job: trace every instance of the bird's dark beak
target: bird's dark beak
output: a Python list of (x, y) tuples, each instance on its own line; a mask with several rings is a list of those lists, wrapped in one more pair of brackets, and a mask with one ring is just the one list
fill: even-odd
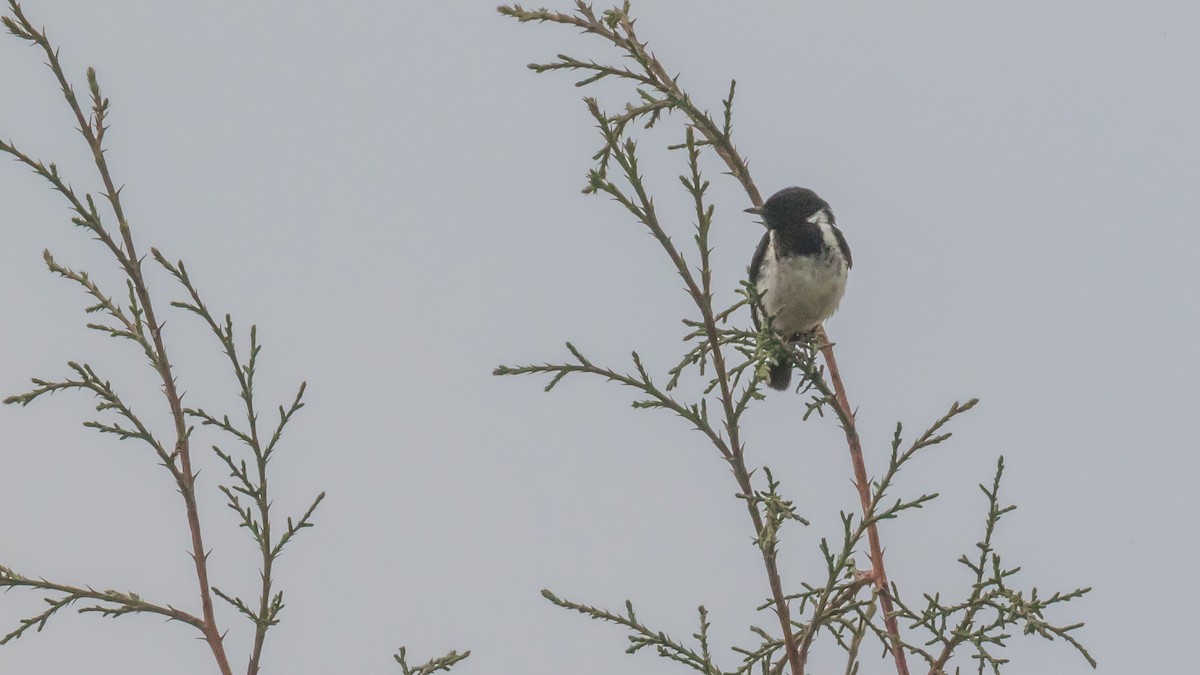
[(765, 211), (765, 207), (759, 206), (746, 209), (744, 212), (756, 215), (764, 215)]

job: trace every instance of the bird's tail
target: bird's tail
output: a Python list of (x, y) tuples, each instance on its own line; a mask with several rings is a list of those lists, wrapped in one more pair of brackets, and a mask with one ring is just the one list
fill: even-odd
[(784, 391), (788, 389), (791, 380), (792, 370), (790, 361), (785, 361), (771, 366), (769, 375), (768, 386), (775, 390)]

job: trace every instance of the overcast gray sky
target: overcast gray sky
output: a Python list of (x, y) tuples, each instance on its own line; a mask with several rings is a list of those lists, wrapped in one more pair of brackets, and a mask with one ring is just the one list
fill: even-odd
[[(277, 507), (296, 513), (320, 489), (329, 492), (315, 527), (297, 539), (278, 569), (288, 603), (265, 658), (266, 673), (398, 673), (389, 655), (403, 643), (418, 657), (471, 648), (463, 673), (673, 673), (680, 667), (647, 654), (625, 656), (623, 632), (553, 608), (537, 594), (544, 586), (575, 600), (616, 608), (632, 597), (646, 622), (681, 637), (695, 632), (695, 606), (707, 605), (719, 645), (752, 643), (745, 626), (774, 621), (752, 609), (768, 593), (730, 473), (699, 435), (668, 415), (629, 410), (630, 393), (599, 381), (569, 380), (548, 396), (541, 381), (491, 378), (495, 364), (562, 360), (569, 339), (598, 361), (624, 367), (636, 347), (660, 376), (675, 361), (687, 300), (656, 245), (612, 202), (579, 194), (598, 139), (568, 75), (534, 76), (523, 65), (563, 52), (607, 58), (603, 45), (560, 26), (519, 25), (496, 15), (491, 2), (198, 2), (26, 0), (26, 12), (58, 42), (78, 87), (92, 64), (113, 104), (110, 154), (139, 243), (184, 258), (211, 307), (260, 326), (262, 404), (268, 409), (307, 379), (311, 398), (273, 465)], [(896, 494), (943, 493), (939, 501), (883, 528), (891, 575), (906, 593), (965, 594), (971, 578), (953, 561), (980, 537), (985, 503), (977, 488), (1004, 453), (1009, 467), (1001, 499), (1020, 504), (996, 535), (1004, 560), (1024, 567), (1013, 585), (1051, 590), (1091, 585), (1096, 591), (1052, 616), (1089, 622), (1079, 634), (1107, 673), (1178, 672), (1191, 662), (1200, 592), (1190, 575), (1199, 544), (1194, 523), (1197, 305), (1200, 6), (1191, 2), (716, 3), (654, 0), (635, 4), (641, 34), (701, 105), (717, 110), (731, 78), (739, 80), (734, 135), (764, 193), (795, 183), (814, 188), (833, 205), (856, 259), (843, 309), (829, 322), (874, 470), (881, 471), (895, 420), (918, 432), (956, 400), (979, 396), (983, 405), (955, 424), (956, 437), (902, 474)], [(195, 605), (179, 496), (147, 450), (83, 430), (92, 402), (66, 393), (25, 409), (0, 408), (0, 562), (27, 574), (130, 591), (189, 608)], [(114, 264), (70, 222), (62, 201), (19, 165), (0, 163), (0, 391), (17, 394), (31, 377), (62, 375), (68, 360), (87, 360), (151, 412), (163, 407), (137, 353), (83, 328), (84, 295), (43, 270), (42, 248), (116, 286)], [(774, 394), (748, 419), (751, 456), (772, 467), (813, 527), (793, 530), (782, 573), (793, 583), (819, 575), (816, 540), (838, 534), (837, 510), (856, 507), (841, 433), (829, 419), (800, 424), (801, 398)], [(0, 673), (213, 673), (210, 655), (185, 627), (142, 616), (111, 621), (69, 614), (0, 650)], [(0, 43), (0, 134), (61, 168), (78, 189), (97, 190), (81, 141), (39, 54), (7, 35)], [(216, 585), (252, 595), (256, 576), (252, 545), (218, 497), (219, 466), (206, 456), (201, 480)], [(235, 410), (234, 391), (213, 342), (191, 316), (167, 315), (181, 384), (201, 406)], [(717, 283), (729, 300), (760, 234), (743, 193), (713, 165)], [(690, 237), (677, 157), (659, 149), (678, 134), (647, 137), (645, 167), (679, 242)], [(1066, 645), (1014, 637), (1012, 673), (1091, 672)], [(15, 592), (0, 596), (0, 630), (40, 608), (37, 595)], [(245, 650), (245, 625), (224, 614), (235, 654)], [(829, 644), (815, 657), (826, 673), (838, 669)], [(178, 291), (156, 274), (160, 306)]]

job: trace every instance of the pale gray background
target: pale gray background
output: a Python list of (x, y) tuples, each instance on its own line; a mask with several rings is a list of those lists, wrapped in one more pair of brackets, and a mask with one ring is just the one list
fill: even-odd
[[(110, 156), (140, 242), (185, 258), (212, 307), (260, 325), (264, 408), (307, 378), (312, 396), (273, 466), (277, 508), (294, 512), (322, 488), (329, 500), (278, 568), (288, 605), (265, 658), (266, 673), (398, 673), (389, 655), (403, 642), (420, 657), (471, 648), (463, 673), (683, 672), (652, 655), (625, 656), (623, 632), (550, 607), (538, 589), (614, 608), (633, 597), (645, 620), (682, 638), (695, 630), (695, 605), (708, 605), (719, 645), (751, 644), (745, 625), (774, 623), (751, 609), (767, 591), (734, 484), (715, 452), (674, 418), (628, 409), (629, 393), (598, 381), (570, 380), (547, 396), (540, 381), (492, 379), (493, 365), (561, 359), (568, 338), (600, 361), (623, 367), (636, 347), (660, 374), (674, 361), (687, 302), (655, 244), (611, 202), (579, 195), (597, 137), (568, 75), (534, 77), (523, 65), (564, 51), (608, 57), (601, 45), (564, 27), (520, 25), (497, 16), (490, 3), (27, 1), (28, 14), (47, 26), (82, 91), (84, 67), (95, 64), (113, 104)], [(957, 439), (918, 461), (897, 485), (898, 496), (941, 490), (933, 506), (884, 528), (892, 574), (914, 599), (923, 590), (962, 594), (970, 578), (954, 560), (979, 538), (985, 503), (977, 488), (1003, 452), (1010, 466), (1003, 497), (1021, 504), (998, 531), (999, 550), (1024, 569), (1016, 585), (1097, 590), (1053, 617), (1089, 622), (1080, 633), (1107, 673), (1180, 672), (1194, 661), (1197, 535), (1194, 526), (1197, 292), (1200, 9), (1194, 2), (743, 3), (650, 2), (635, 6), (642, 34), (702, 104), (716, 110), (732, 76), (740, 81), (735, 136), (765, 194), (799, 182), (832, 202), (857, 260), (843, 309), (830, 324), (876, 471), (896, 418), (922, 429), (954, 400), (979, 395), (984, 404), (956, 425)], [(136, 592), (194, 608), (180, 500), (145, 448), (98, 437), (77, 424), (91, 412), (86, 397), (68, 393), (26, 409), (0, 409), (0, 561), (26, 573)], [(151, 415), (163, 410), (138, 354), (82, 328), (83, 294), (43, 271), (41, 249), (112, 281), (114, 264), (69, 223), (61, 200), (21, 166), (0, 165), (0, 390), (16, 394), (30, 377), (64, 374), (67, 359), (88, 359)], [(829, 420), (800, 425), (797, 397), (772, 396), (748, 420), (752, 456), (773, 466), (813, 527), (794, 530), (782, 566), (791, 583), (819, 574), (815, 540), (837, 534), (836, 509), (855, 507), (840, 430)], [(0, 673), (213, 673), (209, 652), (185, 627), (142, 616), (111, 621), (65, 613), (46, 630), (0, 650)], [(39, 157), (56, 160), (78, 188), (96, 189), (81, 142), (39, 54), (10, 37), (0, 40), (0, 132)], [(214, 488), (224, 472), (207, 456), (201, 480), (214, 577), (229, 592), (254, 593), (254, 552)], [(233, 411), (236, 401), (212, 341), (192, 317), (167, 314), (180, 379), (196, 404)], [(718, 207), (714, 236), (720, 288), (728, 300), (760, 234), (737, 187), (708, 163)], [(657, 148), (680, 137), (675, 131), (646, 138), (646, 169), (680, 243), (691, 235), (675, 177), (682, 166)], [(1066, 646), (1015, 637), (1012, 673), (1090, 672)], [(0, 596), (0, 631), (40, 606), (34, 594)], [(234, 654), (244, 653), (246, 626), (225, 612)], [(827, 645), (816, 657), (824, 672), (841, 672)], [(156, 273), (160, 308), (177, 291)]]

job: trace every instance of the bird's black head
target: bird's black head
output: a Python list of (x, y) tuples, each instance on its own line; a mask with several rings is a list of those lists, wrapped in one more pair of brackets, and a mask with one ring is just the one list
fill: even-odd
[(823, 209), (832, 214), (829, 205), (810, 189), (799, 187), (789, 187), (779, 191), (773, 195), (760, 207), (747, 209), (746, 212), (762, 216), (766, 226), (771, 229), (779, 229), (803, 223), (809, 218)]

